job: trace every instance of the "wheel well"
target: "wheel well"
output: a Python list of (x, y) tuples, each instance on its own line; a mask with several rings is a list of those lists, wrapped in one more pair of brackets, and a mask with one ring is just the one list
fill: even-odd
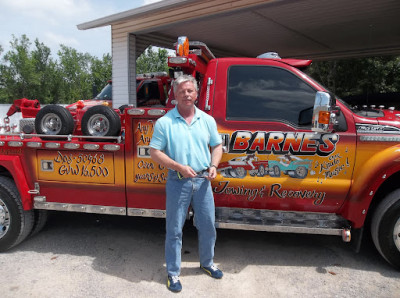
[(400, 188), (398, 182), (400, 178), (400, 172), (397, 172), (389, 177), (379, 188), (376, 193), (370, 205), (369, 211), (368, 214), (368, 218), (372, 217), (373, 212), (382, 200), (390, 193), (395, 190)]
[(393, 191), (399, 188), (398, 182), (400, 178), (400, 172), (397, 172), (389, 177), (386, 181), (384, 181), (378, 189), (374, 196), (368, 209), (367, 217), (366, 218), (363, 227), (359, 229), (354, 230), (352, 234), (352, 238), (353, 247), (356, 252), (359, 252), (361, 244), (364, 238), (372, 242), (371, 233), (371, 223), (374, 212), (379, 205), (386, 196)]
[(1, 166), (0, 167), (0, 176), (5, 176), (10, 178), (13, 179), (12, 175), (11, 174), (5, 167)]

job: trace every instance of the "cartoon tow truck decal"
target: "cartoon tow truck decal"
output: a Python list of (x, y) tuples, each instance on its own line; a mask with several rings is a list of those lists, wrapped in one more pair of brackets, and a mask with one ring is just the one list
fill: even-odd
[(268, 174), (268, 161), (260, 160), (255, 154), (251, 154), (245, 156), (237, 157), (225, 162), (220, 163), (218, 170), (223, 177), (232, 178), (244, 178), (247, 174), (248, 171), (251, 176), (258, 176), (262, 177)]
[(271, 177), (280, 177), (282, 172), (290, 177), (295, 178), (304, 179), (307, 175), (312, 162), (312, 160), (306, 159), (302, 159), (296, 156), (290, 155), (279, 156), (280, 161), (269, 161), (269, 173)]

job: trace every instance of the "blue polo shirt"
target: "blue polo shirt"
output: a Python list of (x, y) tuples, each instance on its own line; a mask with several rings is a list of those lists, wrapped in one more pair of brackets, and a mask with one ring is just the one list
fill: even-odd
[(154, 132), (150, 143), (150, 147), (163, 151), (167, 155), (175, 161), (183, 165), (188, 165), (197, 172), (206, 169), (210, 166), (211, 158), (210, 150), (209, 146), (213, 147), (222, 143), (221, 138), (217, 130), (217, 126), (214, 118), (195, 107), (195, 114), (189, 126), (184, 119), (179, 113), (177, 107), (175, 107), (157, 121), (154, 128)]

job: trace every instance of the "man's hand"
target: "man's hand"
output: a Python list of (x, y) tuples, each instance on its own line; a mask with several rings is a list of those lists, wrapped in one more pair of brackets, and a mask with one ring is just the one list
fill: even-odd
[(184, 178), (193, 178), (197, 176), (197, 173), (189, 166), (181, 166), (179, 169), (179, 171)]
[(210, 181), (216, 178), (217, 174), (217, 170), (216, 167), (213, 166), (209, 168), (209, 174), (207, 178)]

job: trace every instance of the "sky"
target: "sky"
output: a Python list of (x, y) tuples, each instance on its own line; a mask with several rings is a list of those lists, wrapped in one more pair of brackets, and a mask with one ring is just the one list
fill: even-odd
[(9, 50), (13, 35), (19, 39), (24, 33), (32, 43), (32, 50), (33, 48), (34, 40), (37, 39), (51, 49), (52, 56), (56, 57), (60, 48), (60, 44), (76, 49), (78, 52), (87, 53), (100, 58), (107, 53), (111, 53), (111, 26), (85, 30), (77, 30), (77, 25), (106, 16), (161, 1), (162, 0), (0, 0), (0, 44), (3, 48), (3, 54)]

